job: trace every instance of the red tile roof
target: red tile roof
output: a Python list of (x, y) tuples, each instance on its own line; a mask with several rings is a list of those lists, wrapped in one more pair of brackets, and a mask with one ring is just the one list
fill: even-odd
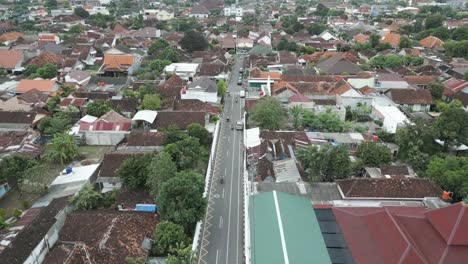
[(433, 36), (429, 36), (419, 41), (420, 45), (426, 48), (432, 49), (436, 49), (438, 48), (444, 44), (444, 42), (438, 38)]
[[(373, 264), (377, 263), (388, 264), (401, 263), (416, 264), (420, 263), (457, 264), (464, 264), (468, 258), (468, 240), (466, 235), (468, 231), (468, 213), (467, 206), (460, 203), (443, 208), (429, 211), (423, 207), (402, 207), (398, 206), (386, 207), (333, 207), (332, 209), (349, 250), (356, 263), (365, 264)], [(447, 235), (449, 239), (443, 238)]]
[(85, 98), (65, 98), (60, 102), (59, 106), (67, 107), (70, 106), (79, 107), (83, 106), (86, 102), (87, 99)]
[(21, 80), (16, 88), (16, 93), (24, 93), (33, 89), (36, 89), (44, 93), (52, 93), (54, 85), (56, 84), (54, 80), (30, 80), (24, 79), (22, 80)]
[(15, 50), (0, 50), (0, 68), (9, 69), (14, 69), (23, 56), (23, 51)]
[(391, 33), (383, 37), (381, 42), (384, 43), (388, 43), (394, 47), (400, 46), (399, 45), (401, 36), (398, 34)]

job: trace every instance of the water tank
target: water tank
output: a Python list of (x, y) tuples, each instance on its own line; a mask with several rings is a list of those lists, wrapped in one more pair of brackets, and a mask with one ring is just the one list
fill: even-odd
[(65, 169), (66, 174), (70, 174), (72, 172), (72, 168), (73, 167), (70, 166), (66, 167), (66, 171)]

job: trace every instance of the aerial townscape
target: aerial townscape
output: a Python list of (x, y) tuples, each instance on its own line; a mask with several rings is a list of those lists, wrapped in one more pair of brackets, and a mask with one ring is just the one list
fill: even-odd
[(468, 264), (468, 0), (33, 0), (0, 0), (0, 264), (419, 264)]

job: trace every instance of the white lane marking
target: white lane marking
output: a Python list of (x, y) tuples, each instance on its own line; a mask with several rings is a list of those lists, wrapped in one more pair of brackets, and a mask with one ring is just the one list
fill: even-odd
[(288, 252), (287, 251), (284, 234), (283, 226), (282, 222), (281, 215), (278, 202), (277, 197), (276, 191), (273, 191), (273, 194), (276, 211), (278, 222), (280, 234), (280, 236), (282, 247), (284, 259), (284, 263), (287, 264), (289, 264)]
[[(227, 231), (228, 233), (227, 238), (226, 257), (226, 262), (227, 264), (229, 260), (228, 255), (229, 257), (229, 248), (231, 223), (231, 214), (232, 196), (233, 178), (234, 162), (234, 158), (232, 162), (232, 163), (230, 180), (230, 191), (229, 195), (228, 220), (228, 227)], [(236, 138), (236, 132), (234, 135), (233, 145), (233, 149), (234, 149)]]
[(216, 264), (218, 263), (219, 250), (217, 250), (216, 255)]
[(225, 188), (223, 186), (222, 197), (223, 198), (224, 198)]
[(222, 228), (223, 220), (222, 216), (220, 216), (219, 228), (221, 229)]
[(227, 171), (227, 167), (225, 167), (224, 176), (226, 176)]

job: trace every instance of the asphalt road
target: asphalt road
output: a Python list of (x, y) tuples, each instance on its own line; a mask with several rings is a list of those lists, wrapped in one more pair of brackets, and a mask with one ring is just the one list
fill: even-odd
[[(236, 57), (232, 70), (231, 78), (228, 83), (228, 90), (231, 95), (225, 97), (224, 111), (221, 123), (220, 135), (215, 159), (213, 179), (209, 188), (208, 196), (208, 206), (206, 215), (201, 230), (201, 240), (199, 256), (199, 263), (218, 264), (231, 264), (244, 263), (243, 244), (243, 188), (242, 182), (243, 146), (242, 148), (243, 131), (231, 130), (231, 124), (235, 125), (237, 121), (242, 119), (241, 111), (243, 107), (244, 100), (239, 97), (241, 87), (237, 85), (239, 70), (242, 64), (243, 58)], [(221, 177), (224, 177), (224, 183), (219, 182)], [(229, 122), (225, 119), (227, 117), (231, 118)], [(238, 97), (238, 102), (234, 101)]]

